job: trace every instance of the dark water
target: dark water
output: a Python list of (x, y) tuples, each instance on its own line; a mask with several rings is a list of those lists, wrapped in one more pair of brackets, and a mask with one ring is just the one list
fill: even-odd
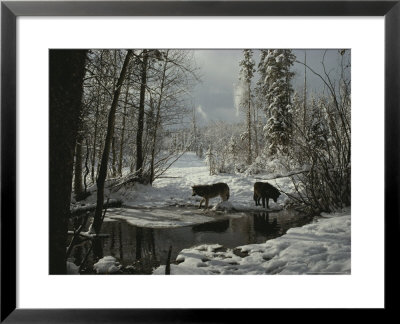
[[(133, 265), (133, 268), (138, 268), (137, 273), (151, 273), (153, 269), (161, 264), (166, 264), (169, 247), (172, 246), (171, 263), (175, 260), (180, 250), (203, 244), (220, 244), (227, 248), (234, 248), (241, 245), (256, 243), (263, 243), (270, 239), (278, 237), (286, 233), (288, 229), (305, 225), (313, 221), (313, 217), (300, 214), (290, 210), (275, 212), (260, 212), (238, 213), (230, 215), (217, 215), (214, 222), (178, 228), (147, 228), (134, 226), (122, 221), (103, 222), (102, 233), (108, 233), (110, 237), (102, 239), (102, 244), (95, 245), (85, 264), (91, 265), (98, 258), (109, 255), (113, 256), (124, 266)], [(75, 264), (80, 264), (89, 248), (91, 243), (85, 242), (75, 247), (72, 255), (75, 259)]]

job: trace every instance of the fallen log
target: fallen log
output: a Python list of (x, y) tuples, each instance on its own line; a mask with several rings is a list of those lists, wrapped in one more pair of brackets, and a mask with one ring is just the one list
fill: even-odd
[[(71, 217), (83, 214), (83, 213), (95, 211), (96, 207), (95, 203), (91, 204), (90, 204), (83, 206), (79, 206), (71, 208), (70, 214), (70, 218)], [(120, 207), (122, 206), (122, 202), (121, 200), (113, 199), (109, 199), (109, 201), (105, 201), (103, 206), (103, 210), (104, 209), (111, 207)]]
[[(89, 239), (102, 238), (106, 238), (110, 236), (110, 235), (105, 233), (95, 234), (91, 234), (87, 232), (80, 232), (80, 233), (76, 235), (78, 235), (85, 238)], [(72, 235), (77, 234), (73, 232), (75, 231), (68, 231), (68, 235)]]

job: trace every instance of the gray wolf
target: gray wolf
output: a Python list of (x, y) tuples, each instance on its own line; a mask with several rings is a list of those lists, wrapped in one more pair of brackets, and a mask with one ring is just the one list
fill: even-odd
[(263, 208), (265, 208), (265, 201), (268, 209), (269, 207), (269, 199), (272, 198), (274, 202), (277, 202), (277, 200), (280, 195), (280, 194), (279, 190), (270, 184), (265, 182), (256, 182), (254, 185), (254, 194), (253, 198), (256, 204), (256, 206), (260, 205), (260, 199), (262, 199)]
[(229, 199), (229, 186), (225, 183), (214, 183), (216, 184), (208, 185), (198, 185), (192, 186), (192, 196), (196, 196), (197, 195), (202, 197), (203, 198), (200, 202), (200, 204), (199, 208), (201, 208), (203, 202), (205, 202), (205, 209), (209, 208), (208, 207), (208, 203), (210, 198), (214, 198), (218, 196), (220, 196), (223, 202)]

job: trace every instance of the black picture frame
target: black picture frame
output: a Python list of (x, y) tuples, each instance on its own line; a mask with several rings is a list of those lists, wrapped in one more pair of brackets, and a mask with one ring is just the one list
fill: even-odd
[(81, 1), (1, 1), (1, 8), (1, 321), (8, 323), (81, 323), (96, 322), (107, 323), (114, 322), (123, 323), (134, 322), (138, 323), (149, 322), (233, 322), (239, 319), (238, 313), (252, 312), (251, 317), (264, 315), (265, 309), (212, 309), (108, 309), (16, 309), (16, 209), (17, 186), (16, 181), (17, 162), (16, 151), (16, 42), (17, 38), (16, 19), (20, 16), (384, 16), (385, 20), (385, 311), (396, 307), (395, 299), (392, 294), (398, 286), (398, 275), (390, 263), (398, 254), (395, 241), (399, 233), (399, 151), (400, 53), (400, 0), (395, 1), (146, 1)]

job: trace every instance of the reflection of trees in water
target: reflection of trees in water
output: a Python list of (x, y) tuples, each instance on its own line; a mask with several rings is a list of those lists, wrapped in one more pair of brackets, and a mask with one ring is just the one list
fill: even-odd
[(136, 261), (140, 261), (142, 258), (142, 250), (143, 232), (143, 228), (139, 227), (137, 227), (136, 230), (136, 254), (135, 259)]
[(75, 246), (72, 254), (75, 264), (80, 265), (85, 255), (91, 250), (86, 261), (88, 269), (91, 269), (92, 265), (105, 256), (110, 255), (116, 258), (120, 262), (126, 265), (133, 265), (139, 272), (146, 273), (150, 273), (152, 269), (161, 263), (157, 255), (154, 236), (154, 229), (131, 226), (122, 222), (111, 222), (103, 224), (102, 232), (110, 234), (108, 238), (92, 240), (92, 242), (87, 241)]
[(230, 230), (235, 238), (237, 238), (235, 237), (241, 238), (239, 245), (254, 243), (255, 235), (253, 228), (253, 219), (254, 218), (247, 215), (243, 217), (235, 218), (231, 219)]
[(82, 262), (84, 253), (84, 249), (82, 245), (77, 245), (75, 248), (74, 254), (71, 255), (75, 258), (75, 260), (79, 261), (79, 265)]
[[(166, 262), (169, 245), (173, 247), (172, 263), (180, 250), (202, 244), (220, 244), (228, 248), (232, 248), (246, 244), (261, 243), (284, 234), (289, 228), (301, 226), (310, 222), (313, 218), (302, 216), (297, 213), (286, 211), (276, 213), (263, 211), (244, 215), (233, 218), (218, 219), (214, 222), (206, 223), (187, 227), (154, 229), (134, 226), (124, 222), (107, 222), (103, 224), (102, 232), (109, 234), (108, 238), (98, 240), (89, 256), (86, 264), (89, 269), (101, 257), (110, 255), (114, 257), (125, 266), (133, 265), (134, 273), (151, 273), (153, 268)], [(91, 243), (87, 241), (75, 247), (73, 253), (77, 266), (90, 249)]]
[(76, 244), (73, 249), (70, 256), (71, 256), (70, 261), (72, 261), (77, 265), (85, 269), (86, 268), (90, 270), (95, 263), (104, 256), (103, 252), (104, 238), (91, 239), (93, 240), (85, 239), (81, 239), (81, 242)]
[(94, 239), (92, 241), (93, 247), (92, 245), (93, 254), (95, 258), (96, 261), (104, 257), (103, 248), (103, 239)]
[(229, 219), (223, 219), (225, 220), (220, 220), (215, 222), (211, 222), (195, 225), (192, 227), (192, 231), (195, 232), (215, 232), (219, 233), (224, 232), (228, 229), (230, 224)]
[(137, 227), (121, 222), (113, 222), (104, 227), (104, 232), (108, 232), (110, 236), (104, 243), (104, 255), (112, 255), (120, 260), (124, 260), (126, 264), (132, 264), (138, 261), (143, 263), (145, 259), (152, 263), (156, 262), (157, 260), (154, 237), (154, 229), (151, 228)]
[(122, 223), (118, 223), (118, 227), (119, 243), (119, 252), (120, 260), (123, 260), (124, 256), (123, 249), (123, 244), (122, 227)]
[(154, 237), (154, 229), (148, 228), (136, 227), (136, 233), (135, 237), (136, 241), (135, 252), (135, 264), (138, 269), (139, 270), (145, 273), (151, 273), (152, 269), (160, 264), (160, 262), (156, 254), (155, 242)]

